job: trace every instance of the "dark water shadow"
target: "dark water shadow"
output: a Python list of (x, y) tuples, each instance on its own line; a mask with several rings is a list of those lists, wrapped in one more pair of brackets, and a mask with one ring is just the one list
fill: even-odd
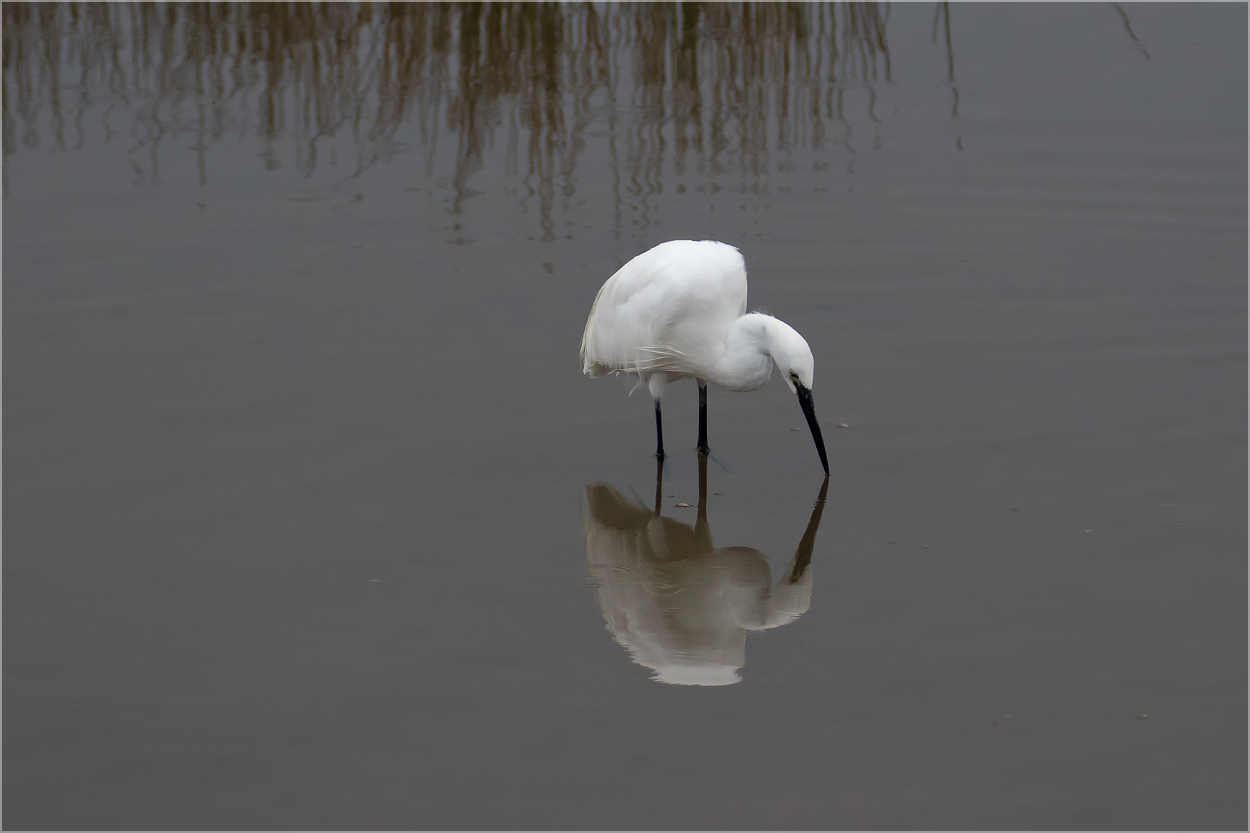
[(654, 670), (653, 680), (671, 684), (715, 686), (740, 682), (739, 670), (745, 665), (746, 632), (766, 630), (793, 622), (809, 609), (813, 582), (812, 553), (828, 491), (829, 479), (823, 481), (811, 515), (795, 553), (781, 578), (773, 583), (766, 554), (747, 546), (716, 547), (707, 517), (707, 458), (700, 454), (697, 517), (693, 525), (661, 515), (662, 465), (657, 463), (656, 495), (653, 509), (603, 482), (587, 485), (583, 524), (589, 576), (610, 632), (638, 664)]

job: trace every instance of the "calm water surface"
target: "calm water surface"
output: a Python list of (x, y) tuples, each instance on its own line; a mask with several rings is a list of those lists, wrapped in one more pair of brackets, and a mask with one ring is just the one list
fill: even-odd
[[(4, 6), (4, 826), (12, 828), (1243, 828), (1246, 817), (1247, 14), (1245, 5), (427, 6)], [(672, 238), (715, 238), (742, 247), (751, 277), (751, 303), (788, 321), (809, 339), (832, 476), (826, 487), (800, 412), (780, 379), (752, 395), (710, 392), (711, 459), (699, 478), (694, 385), (673, 385), (665, 402), (670, 457), (657, 487), (651, 402), (622, 379), (583, 379), (576, 349), (599, 285), (633, 254)]]

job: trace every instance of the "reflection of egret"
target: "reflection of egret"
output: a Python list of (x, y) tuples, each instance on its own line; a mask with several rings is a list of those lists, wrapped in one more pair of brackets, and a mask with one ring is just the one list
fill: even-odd
[(813, 576), (808, 568), (829, 485), (824, 479), (806, 530), (785, 575), (773, 585), (765, 554), (749, 547), (714, 547), (706, 513), (706, 456), (699, 455), (699, 513), (693, 526), (660, 515), (661, 465), (657, 463), (657, 491), (654, 511), (628, 499), (605, 482), (588, 486), (584, 529), (589, 570), (609, 630), (638, 663), (655, 670), (658, 681), (678, 684), (721, 685), (739, 682), (738, 669), (745, 664), (745, 632), (786, 625), (808, 610)]
[(707, 453), (706, 386), (709, 382), (732, 391), (753, 391), (769, 381), (774, 360), (785, 375), (787, 385), (797, 396), (812, 433), (826, 475), (829, 471), (826, 453), (811, 394), (815, 360), (807, 343), (797, 331), (770, 315), (746, 312), (747, 286), (744, 259), (735, 247), (712, 241), (669, 241), (633, 258), (604, 283), (595, 300), (586, 324), (581, 349), (584, 372), (592, 376), (623, 372), (638, 375), (639, 385), (646, 384), (654, 398), (657, 433), (657, 456), (664, 457), (660, 400), (665, 384), (681, 379), (695, 377), (700, 392), (698, 450)]

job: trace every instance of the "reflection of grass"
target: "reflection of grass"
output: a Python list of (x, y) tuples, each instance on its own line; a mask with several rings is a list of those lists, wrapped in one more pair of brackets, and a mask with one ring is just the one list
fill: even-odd
[(369, 4), (3, 4), (3, 145), (5, 157), (48, 141), (60, 149), (83, 144), (88, 113), (100, 119), (108, 139), (125, 130), (133, 141), (132, 160), (142, 175), (159, 178), (159, 147), (172, 136), (195, 136), (204, 180), (207, 175), (203, 150), (226, 134), (253, 132), (272, 144), (284, 137), (297, 139), (296, 165), (308, 175), (319, 166), (317, 138), (351, 135), (359, 168), (384, 155), (402, 124), (417, 125), (432, 170), (440, 132), (450, 130), (456, 137), (453, 185), (461, 196), (492, 147), (503, 147), (508, 164), (533, 185), (547, 216), (556, 190), (568, 186), (590, 122), (608, 122), (617, 177), (643, 192), (653, 186), (660, 165), (667, 161), (712, 172), (738, 167), (746, 176), (767, 171), (769, 153), (798, 146), (822, 147), (828, 123), (840, 121), (840, 90), (890, 79), (886, 7), (873, 3), (807, 4), (801, 3), (564, 5), (551, 3)]

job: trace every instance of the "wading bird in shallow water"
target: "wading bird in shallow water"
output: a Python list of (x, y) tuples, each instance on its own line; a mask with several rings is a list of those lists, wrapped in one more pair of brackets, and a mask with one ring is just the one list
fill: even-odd
[(746, 314), (747, 284), (744, 259), (737, 249), (721, 242), (676, 240), (659, 245), (633, 258), (605, 282), (593, 303), (580, 347), (584, 373), (594, 378), (609, 373), (633, 373), (639, 380), (635, 388), (646, 384), (654, 400), (657, 435), (657, 457), (664, 458), (660, 399), (666, 383), (693, 377), (699, 386), (699, 451), (707, 454), (706, 386), (710, 383), (732, 391), (752, 391), (766, 384), (776, 362), (792, 392), (796, 394), (811, 431), (826, 475), (830, 469), (811, 393), (815, 360), (807, 343), (799, 333), (780, 320), (762, 313)]

